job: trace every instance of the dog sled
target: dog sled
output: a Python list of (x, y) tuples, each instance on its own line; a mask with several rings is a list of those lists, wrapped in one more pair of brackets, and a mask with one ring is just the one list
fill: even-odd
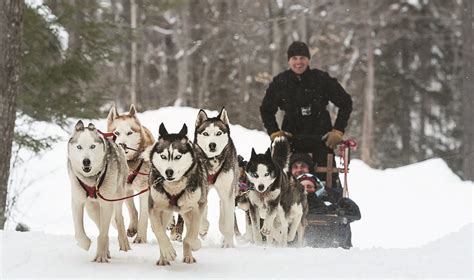
[[(326, 173), (326, 180), (320, 183), (325, 190), (330, 190), (336, 182), (333, 182), (333, 173), (342, 174), (344, 177), (343, 194), (344, 199), (349, 197), (348, 182), (348, 177), (351, 151), (355, 150), (357, 145), (355, 140), (345, 140), (339, 145), (338, 152), (342, 167), (337, 167), (334, 161), (334, 156), (331, 152), (327, 156), (327, 166), (319, 166), (314, 167), (314, 172), (319, 173)], [(326, 213), (308, 213), (307, 218), (308, 225), (328, 226), (333, 225), (347, 224), (355, 220), (360, 219), (360, 211), (351, 211), (347, 209), (334, 208)], [(322, 138), (318, 137), (316, 138), (320, 139)]]

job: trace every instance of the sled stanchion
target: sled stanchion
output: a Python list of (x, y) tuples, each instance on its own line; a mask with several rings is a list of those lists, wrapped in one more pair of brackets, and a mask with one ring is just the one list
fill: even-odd
[(333, 161), (332, 154), (328, 154), (327, 157), (327, 168), (328, 170), (326, 174), (326, 184), (330, 189), (332, 186), (332, 177), (333, 169), (332, 171), (333, 165)]
[(331, 189), (332, 185), (332, 179), (333, 173), (343, 173), (345, 169), (341, 168), (333, 167), (334, 163), (333, 158), (333, 154), (329, 153), (327, 157), (327, 161), (328, 163), (326, 167), (316, 167), (314, 171), (317, 173), (326, 173), (326, 187)]

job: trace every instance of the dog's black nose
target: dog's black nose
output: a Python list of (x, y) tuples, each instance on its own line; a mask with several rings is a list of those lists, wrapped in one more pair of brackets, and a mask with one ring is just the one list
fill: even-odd
[(86, 166), (90, 166), (91, 163), (89, 159), (88, 160), (87, 158), (83, 160), (83, 165)]
[(173, 175), (174, 171), (171, 169), (167, 169), (165, 172), (166, 176), (169, 178), (171, 178)]
[(259, 184), (258, 187), (258, 191), (263, 191), (265, 187), (263, 184)]
[(211, 151), (215, 151), (216, 149), (216, 143), (211, 143), (210, 142), (209, 147)]

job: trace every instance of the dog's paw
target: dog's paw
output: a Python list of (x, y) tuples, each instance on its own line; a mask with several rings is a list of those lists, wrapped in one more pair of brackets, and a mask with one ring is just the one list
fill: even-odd
[(130, 237), (134, 237), (137, 233), (137, 229), (134, 227), (132, 228), (127, 229), (127, 236)]
[(134, 239), (133, 243), (138, 244), (143, 244), (147, 243), (147, 242), (146, 238), (138, 236)]
[(183, 262), (189, 264), (196, 263), (196, 259), (192, 256), (184, 256), (183, 261)]
[(81, 237), (77, 237), (76, 235), (77, 244), (79, 247), (87, 251), (88, 251), (91, 245), (91, 240), (87, 236)]
[(264, 226), (261, 230), (261, 233), (265, 236), (269, 236), (271, 234), (271, 230), (268, 228)]
[(165, 266), (170, 265), (170, 262), (168, 260), (160, 258), (157, 262), (156, 265), (159, 266)]
[(124, 251), (126, 252), (131, 249), (129, 242), (127, 238), (122, 238), (124, 239), (119, 238), (119, 249), (120, 251)]
[(160, 260), (163, 260), (174, 261), (177, 255), (176, 251), (175, 250), (170, 243), (169, 245), (163, 246), (164, 247), (160, 249)]
[(104, 263), (109, 263), (108, 258), (110, 258), (110, 256), (106, 251), (104, 252), (98, 252), (94, 259), (93, 258), (93, 262)]
[(207, 231), (203, 231), (199, 232), (199, 234), (200, 238), (204, 240), (205, 239), (206, 239), (208, 231), (206, 230)]
[(290, 231), (288, 235), (287, 240), (288, 242), (292, 242), (295, 238), (296, 236), (296, 232), (292, 232)]
[(224, 240), (221, 247), (224, 248), (232, 248), (234, 247), (233, 240), (234, 239), (226, 240), (228, 239), (224, 239)]
[(170, 239), (174, 241), (177, 241), (182, 242), (182, 234), (178, 233), (174, 231), (173, 230), (170, 234)]

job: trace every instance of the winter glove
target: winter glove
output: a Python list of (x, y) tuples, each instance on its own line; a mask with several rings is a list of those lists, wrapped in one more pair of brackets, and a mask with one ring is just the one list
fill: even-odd
[(293, 135), (291, 133), (281, 130), (275, 132), (270, 135), (271, 141), (274, 141), (275, 138), (284, 136), (288, 138), (293, 137)]
[(331, 149), (335, 149), (338, 144), (342, 141), (343, 137), (343, 132), (340, 131), (335, 129), (332, 129), (331, 131), (326, 134), (323, 138), (326, 139), (326, 146), (327, 146)]

